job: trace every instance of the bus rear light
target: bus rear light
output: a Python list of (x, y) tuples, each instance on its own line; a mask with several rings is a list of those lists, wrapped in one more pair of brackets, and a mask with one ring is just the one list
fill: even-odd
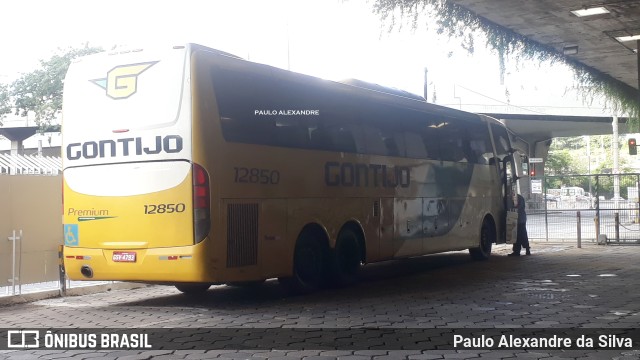
[(192, 173), (193, 179), (193, 202), (194, 242), (197, 243), (201, 242), (209, 233), (211, 227), (210, 212), (210, 195), (209, 176), (205, 169), (197, 163), (193, 163), (193, 169)]
[(202, 186), (195, 186), (194, 189), (194, 207), (197, 209), (201, 209), (208, 208), (209, 206), (209, 195), (208, 190), (209, 192), (208, 185), (206, 188)]

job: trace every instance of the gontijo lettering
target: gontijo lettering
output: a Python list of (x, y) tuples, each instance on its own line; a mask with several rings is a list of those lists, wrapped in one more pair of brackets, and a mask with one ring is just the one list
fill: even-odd
[(337, 162), (326, 162), (324, 167), (325, 177), (325, 185), (330, 186), (361, 187), (375, 187), (394, 188), (398, 186), (405, 188), (410, 186), (410, 167), (398, 166), (393, 167), (380, 164), (362, 164), (345, 162), (341, 163)]
[(66, 156), (68, 160), (77, 160), (81, 158), (87, 159), (148, 154), (158, 154), (162, 152), (169, 153), (179, 153), (183, 148), (183, 140), (181, 136), (177, 135), (169, 135), (165, 136), (155, 136), (154, 140), (148, 140), (141, 137), (116, 139), (117, 140), (108, 140), (90, 141), (82, 143), (70, 143), (66, 148)]

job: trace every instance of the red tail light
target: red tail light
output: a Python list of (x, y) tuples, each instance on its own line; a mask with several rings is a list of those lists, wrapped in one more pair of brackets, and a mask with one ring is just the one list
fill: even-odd
[(210, 212), (210, 195), (209, 176), (205, 169), (201, 166), (199, 164), (193, 163), (192, 167), (193, 185), (193, 205), (194, 227), (194, 242), (198, 243), (205, 239), (209, 232), (211, 227)]

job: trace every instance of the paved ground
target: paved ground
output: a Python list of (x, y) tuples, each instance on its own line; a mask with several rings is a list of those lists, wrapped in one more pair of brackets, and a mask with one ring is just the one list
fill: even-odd
[[(475, 335), (500, 329), (510, 331), (564, 331), (571, 328), (603, 332), (640, 327), (640, 246), (606, 246), (586, 245), (580, 250), (569, 244), (533, 243), (533, 256), (516, 258), (506, 256), (507, 246), (494, 247), (494, 256), (487, 262), (472, 262), (464, 252), (435, 255), (414, 259), (367, 266), (359, 283), (351, 288), (327, 290), (304, 296), (287, 296), (276, 282), (268, 282), (258, 288), (248, 289), (222, 287), (210, 290), (203, 298), (185, 297), (172, 287), (157, 286), (72, 297), (42, 300), (27, 304), (0, 307), (0, 328), (39, 328), (48, 327), (95, 328), (174, 328), (173, 332), (188, 333), (188, 329), (209, 328), (276, 329), (276, 336), (285, 336), (288, 328), (317, 329), (322, 336), (332, 333), (326, 329), (394, 328), (416, 333), (417, 329), (473, 330)], [(0, 359), (49, 359), (74, 358), (144, 359), (255, 358), (288, 359), (437, 359), (444, 358), (467, 359), (640, 359), (640, 347), (624, 350), (462, 350), (444, 346), (445, 350), (391, 350), (370, 340), (348, 346), (335, 339), (335, 349), (288, 346), (281, 350), (268, 350), (275, 346), (238, 346), (234, 349), (208, 350), (200, 343), (194, 346), (198, 350), (94, 351), (88, 350), (0, 351)], [(194, 339), (189, 334), (183, 345)]]

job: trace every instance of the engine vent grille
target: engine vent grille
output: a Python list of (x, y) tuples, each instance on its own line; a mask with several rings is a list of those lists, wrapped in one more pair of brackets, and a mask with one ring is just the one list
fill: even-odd
[(227, 232), (227, 267), (237, 267), (248, 266), (257, 264), (258, 250), (258, 204), (228, 204)]

